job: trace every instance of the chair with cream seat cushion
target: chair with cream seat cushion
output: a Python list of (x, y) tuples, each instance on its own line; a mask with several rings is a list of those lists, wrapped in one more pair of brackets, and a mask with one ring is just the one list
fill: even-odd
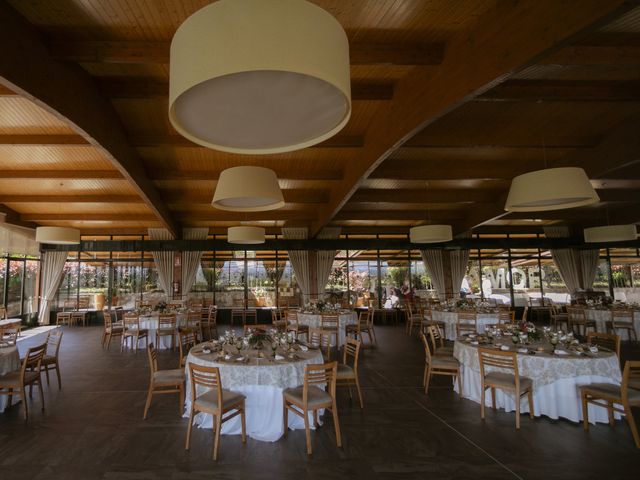
[(223, 389), (221, 382), (219, 368), (202, 366), (192, 363), (188, 363), (191, 389), (191, 407), (189, 415), (189, 422), (186, 440), (185, 449), (189, 451), (191, 434), (194, 416), (196, 412), (204, 412), (213, 415), (215, 435), (213, 450), (213, 459), (218, 460), (219, 444), (222, 423), (239, 415), (241, 416), (242, 442), (246, 442), (245, 396), (232, 391)]
[[(109, 350), (111, 339), (114, 337), (122, 337), (124, 328), (123, 324), (117, 321), (113, 321), (112, 315), (108, 312), (103, 312), (104, 322), (104, 328), (101, 342), (103, 349), (106, 343), (107, 347), (107, 350)], [(116, 316), (117, 319), (117, 313)]]
[(431, 344), (433, 355), (440, 356), (453, 356), (453, 347), (445, 345), (444, 336), (442, 329), (437, 325), (433, 324), (426, 326), (426, 333), (428, 334)]
[(428, 394), (428, 391), (431, 378), (434, 375), (442, 375), (454, 377), (457, 377), (460, 397), (462, 394), (462, 381), (460, 373), (460, 365), (457, 359), (452, 356), (439, 356), (432, 355), (429, 341), (424, 333), (421, 333), (421, 337), (425, 353), (425, 365), (423, 377), (423, 385), (425, 388), (425, 394)]
[(45, 372), (48, 386), (49, 384), (49, 370), (55, 370), (57, 375), (59, 389), (61, 389), (61, 379), (59, 361), (59, 353), (63, 332), (61, 328), (57, 328), (48, 332), (47, 341), (47, 348), (41, 364), (42, 368)]
[(309, 419), (309, 412), (313, 413), (314, 426), (318, 428), (317, 413), (319, 409), (330, 409), (332, 413), (338, 448), (342, 446), (336, 401), (336, 391), (337, 361), (319, 365), (306, 365), (303, 386), (285, 389), (283, 395), (284, 436), (286, 437), (288, 428), (288, 410), (304, 418), (307, 449), (307, 454), (311, 456), (312, 452)]
[(158, 370), (157, 359), (157, 353), (152, 342), (147, 348), (148, 356), (150, 367), (150, 380), (145, 407), (143, 415), (143, 419), (147, 419), (147, 414), (151, 404), (152, 396), (155, 394), (179, 393), (179, 412), (182, 412), (184, 401), (184, 387), (185, 375), (183, 369), (178, 369)]
[(46, 352), (47, 344), (44, 343), (38, 346), (30, 348), (22, 361), (20, 370), (12, 371), (0, 376), (0, 395), (8, 395), (7, 407), (12, 405), (12, 396), (19, 392), (22, 398), (22, 402), (24, 410), (25, 422), (28, 422), (28, 407), (26, 393), (26, 388), (30, 386), (30, 392), (29, 396), (31, 397), (31, 389), (36, 383), (39, 387), (43, 413), (45, 408), (43, 390), (41, 376), (41, 364)]
[(353, 338), (347, 337), (343, 349), (343, 361), (337, 367), (337, 386), (347, 386), (349, 389), (349, 394), (351, 399), (351, 385), (355, 385), (358, 393), (360, 408), (363, 408), (363, 403), (362, 394), (359, 382), (358, 371), (358, 359), (361, 346), (361, 342)]

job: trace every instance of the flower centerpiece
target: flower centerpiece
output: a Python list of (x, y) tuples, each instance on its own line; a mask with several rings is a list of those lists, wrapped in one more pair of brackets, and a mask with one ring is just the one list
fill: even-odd
[(518, 325), (518, 332), (521, 337), (536, 341), (540, 339), (542, 335), (538, 331), (533, 323), (529, 322), (520, 322)]
[(155, 305), (154, 310), (155, 311), (162, 313), (167, 309), (167, 303), (163, 301), (162, 301)]
[(248, 330), (245, 338), (249, 347), (256, 350), (260, 350), (267, 346), (272, 344), (273, 340), (270, 334), (263, 330), (259, 329), (252, 330)]

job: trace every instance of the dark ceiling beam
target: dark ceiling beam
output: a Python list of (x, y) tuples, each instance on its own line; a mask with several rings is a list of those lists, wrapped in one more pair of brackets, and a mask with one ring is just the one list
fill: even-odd
[[(175, 180), (182, 181), (189, 180), (193, 181), (214, 180), (218, 179), (223, 168), (219, 168), (215, 170), (178, 170), (156, 169), (149, 171), (149, 177), (154, 180)], [(269, 168), (275, 171), (280, 180), (317, 180), (321, 181), (342, 180), (342, 171), (335, 169), (316, 169), (312, 171), (293, 171), (274, 164), (269, 164)]]
[[(137, 99), (158, 98), (166, 101), (169, 94), (169, 80), (155, 77), (125, 77), (117, 76), (115, 77), (109, 76), (107, 77), (97, 77), (96, 80), (102, 93), (108, 97), (112, 98), (127, 99)], [(352, 100), (359, 101), (383, 101), (392, 99), (394, 92), (394, 83), (390, 81), (382, 81), (352, 80), (351, 89)]]
[(637, 66), (640, 55), (640, 46), (636, 45), (573, 45), (565, 48), (551, 55), (542, 59), (539, 63), (543, 65), (558, 65), (605, 66)]
[[(35, 229), (37, 226), (37, 224), (27, 220), (23, 219), (18, 212), (9, 207), (5, 205), (0, 204), (0, 213), (5, 215), (2, 215), (4, 222), (11, 225), (16, 225), (22, 227)], [(0, 226), (3, 224), (0, 222)]]
[(46, 134), (0, 134), (0, 145), (25, 146), (91, 146), (90, 142), (80, 135), (68, 135)]
[(127, 179), (164, 226), (174, 234), (178, 234), (178, 226), (153, 183), (146, 177), (142, 163), (135, 149), (128, 143), (124, 128), (116, 111), (108, 99), (101, 95), (89, 74), (77, 64), (63, 63), (52, 58), (39, 31), (3, 1), (0, 5), (0, 83), (30, 100), (69, 124), (73, 129), (86, 138), (97, 148), (101, 149)]
[(408, 189), (404, 190), (396, 189), (360, 189), (353, 194), (348, 205), (354, 202), (405, 203), (414, 203), (418, 202), (431, 203), (470, 203), (468, 202), (480, 203), (493, 202), (495, 199), (495, 190), (459, 189), (453, 189), (449, 190), (441, 189), (425, 189)]
[[(191, 141), (180, 135), (172, 134), (158, 134), (136, 133), (129, 136), (129, 140), (134, 146), (139, 148), (150, 147), (161, 147), (165, 146), (169, 147), (192, 148), (201, 148), (203, 147)], [(337, 135), (309, 148), (361, 148), (364, 144), (364, 137), (357, 135)]]
[(321, 210), (317, 221), (311, 225), (311, 233), (314, 237), (340, 210), (358, 188), (363, 180), (399, 147), (415, 134), (454, 109), (503, 82), (515, 73), (570, 44), (632, 9), (636, 3), (619, 0), (600, 1), (590, 0), (581, 3), (579, 10), (570, 2), (500, 2), (474, 23), (470, 30), (462, 31), (448, 42), (446, 55), (441, 65), (434, 69), (418, 69), (396, 84), (394, 99), (389, 108), (380, 108), (371, 122), (367, 132), (366, 142), (357, 160), (345, 164), (345, 179), (340, 186), (332, 190), (331, 201)]
[(516, 79), (501, 84), (475, 99), (480, 102), (620, 102), (640, 102), (640, 82), (635, 81), (631, 82), (572, 81), (560, 80), (524, 80)]
[(13, 195), (0, 193), (0, 203), (116, 203), (120, 204), (125, 203), (144, 203), (142, 199), (136, 195), (48, 195), (18, 194)]
[(49, 178), (56, 179), (117, 179), (121, 180), (125, 177), (117, 170), (0, 170), (0, 179), (45, 179)]
[[(49, 48), (52, 55), (55, 59), (85, 63), (164, 64), (169, 64), (170, 42), (162, 41), (83, 41), (54, 41), (49, 43)], [(350, 61), (352, 65), (440, 65), (444, 57), (445, 47), (444, 43), (382, 43), (360, 42), (350, 42)]]
[(341, 210), (335, 217), (335, 221), (348, 220), (384, 220), (397, 221), (408, 220), (418, 222), (422, 222), (428, 219), (436, 221), (444, 220), (451, 221), (464, 219), (466, 212), (459, 210), (453, 210), (448, 209), (444, 210), (433, 210), (428, 212), (425, 210), (405, 210), (401, 211), (393, 210)]
[[(326, 190), (314, 189), (282, 189), (283, 196), (286, 203), (307, 204), (316, 204), (325, 203), (328, 199), (328, 193)], [(162, 196), (168, 204), (172, 206), (176, 205), (211, 204), (213, 193), (201, 194), (195, 194), (188, 191), (165, 191)], [(3, 197), (0, 194), (0, 202)]]

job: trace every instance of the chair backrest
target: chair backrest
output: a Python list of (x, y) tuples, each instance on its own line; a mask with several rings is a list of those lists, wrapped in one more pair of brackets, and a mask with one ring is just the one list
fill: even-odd
[(634, 361), (627, 361), (624, 368), (622, 381), (621, 388), (621, 394), (623, 401), (628, 401), (629, 393), (629, 389), (636, 391), (640, 391), (640, 360)]
[(46, 344), (47, 347), (45, 353), (50, 356), (58, 357), (63, 331), (59, 328), (51, 330), (48, 334)]
[(148, 357), (150, 368), (151, 375), (151, 379), (153, 379), (154, 373), (158, 370), (157, 363), (157, 352), (155, 348), (153, 343), (149, 343), (147, 347)]
[(310, 386), (326, 386), (326, 391), (335, 399), (337, 368), (337, 361), (333, 361), (328, 363), (320, 365), (314, 364), (306, 364), (305, 371), (303, 389), (303, 405), (308, 405), (308, 390)]
[(498, 314), (498, 323), (501, 324), (511, 324), (515, 322), (515, 311), (510, 309), (508, 310), (503, 309), (499, 309)]
[[(215, 390), (217, 395), (217, 404), (220, 409), (223, 405), (222, 396), (222, 384), (220, 376), (220, 372), (218, 367), (211, 367), (198, 365), (193, 363), (189, 363), (189, 374), (191, 386), (191, 401), (194, 403), (198, 392), (205, 389), (210, 390)], [(196, 387), (202, 387), (199, 389)]]
[(103, 312), (104, 323), (105, 329), (110, 328), (114, 325), (113, 324), (112, 318), (110, 313), (106, 311)]
[(159, 317), (159, 328), (162, 329), (171, 329), (176, 327), (177, 323), (176, 315), (174, 314), (160, 314)]
[(140, 329), (139, 320), (139, 316), (135, 314), (127, 313), (124, 316), (123, 321), (125, 330), (132, 329)]
[(432, 353), (431, 352), (431, 348), (429, 344), (429, 339), (428, 341), (427, 337), (424, 332), (421, 332), (421, 338), (423, 345), (425, 353), (425, 360), (427, 364), (431, 364)]
[(593, 344), (602, 347), (606, 348), (616, 353), (619, 359), (620, 357), (620, 336), (615, 334), (602, 333), (598, 332), (588, 332), (587, 337), (587, 343)]
[(208, 323), (213, 325), (217, 325), (217, 308), (215, 305), (211, 305), (208, 310), (207, 317), (207, 321)]
[(289, 324), (298, 325), (298, 313), (296, 310), (288, 309), (286, 312), (286, 319)]
[(339, 316), (335, 314), (321, 314), (321, 325), (322, 329), (330, 329), (334, 330), (338, 329), (339, 320)]
[(427, 325), (427, 332), (431, 341), (433, 348), (434, 352), (439, 348), (444, 348), (444, 339), (441, 331), (439, 326), (435, 325)]
[(510, 370), (514, 375), (516, 384), (519, 388), (519, 383), (517, 357), (516, 353), (511, 351), (505, 351), (482, 348), (478, 348), (479, 361), (481, 377), (485, 378), (485, 369), (487, 366), (504, 370)]
[(21, 370), (21, 378), (24, 382), (24, 375), (27, 370), (36, 372), (40, 372), (41, 363), (44, 356), (46, 352), (47, 344), (46, 342), (42, 344), (31, 348), (30, 348), (24, 358), (22, 363)]
[(457, 323), (456, 325), (458, 335), (463, 332), (477, 332), (477, 316), (475, 312), (459, 311), (461, 312), (457, 312)]
[(584, 308), (580, 307), (568, 307), (567, 310), (569, 320), (574, 323), (586, 323), (586, 312)]
[(353, 369), (357, 376), (358, 361), (359, 353), (361, 346), (361, 342), (351, 337), (346, 337), (344, 346), (343, 351), (343, 364), (350, 365), (350, 361)]
[(634, 328), (634, 311), (629, 309), (611, 309), (611, 315), (612, 325), (614, 329), (621, 326)]
[(369, 325), (369, 310), (364, 310), (359, 312), (358, 319), (358, 323), (359, 327), (365, 327)]
[(315, 328), (309, 328), (309, 337), (308, 342), (311, 346), (327, 350), (327, 355), (329, 355), (330, 351), (332, 332), (321, 329)]
[(190, 349), (196, 344), (196, 339), (195, 332), (190, 330), (180, 330), (179, 333), (179, 353), (181, 359), (185, 357), (188, 353)]

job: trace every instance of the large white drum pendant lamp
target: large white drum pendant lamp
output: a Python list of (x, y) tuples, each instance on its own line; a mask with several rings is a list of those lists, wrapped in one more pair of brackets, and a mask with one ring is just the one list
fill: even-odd
[(594, 227), (584, 229), (584, 238), (586, 243), (614, 242), (623, 241), (629, 241), (636, 240), (638, 236), (636, 226), (632, 224), (627, 225), (613, 225)]
[(410, 243), (438, 243), (450, 241), (452, 240), (452, 227), (449, 225), (425, 225), (421, 226), (410, 228)]
[(591, 185), (584, 170), (576, 167), (561, 167), (534, 171), (515, 177), (512, 181), (508, 197), (504, 207), (506, 211), (519, 212), (529, 212), (554, 210), (578, 207), (588, 205), (599, 201), (599, 197)]
[(76, 244), (80, 244), (80, 230), (72, 228), (48, 226), (50, 227), (36, 227), (36, 242), (50, 244), (63, 244), (67, 245)]
[(244, 212), (252, 212), (272, 210), (284, 206), (284, 199), (280, 189), (277, 177), (274, 171), (265, 167), (247, 166), (240, 166), (223, 170), (220, 174), (212, 202), (213, 206), (221, 210)]
[(236, 227), (230, 227), (227, 231), (227, 239), (228, 243), (239, 244), (262, 244), (265, 240), (265, 229), (260, 227), (240, 226)]
[(220, 0), (195, 12), (176, 31), (171, 46), (170, 67), (169, 118), (177, 132), (194, 142), (207, 147), (228, 152), (248, 154), (266, 154), (298, 150), (318, 143), (341, 131), (351, 115), (351, 101), (348, 40), (343, 28), (335, 18), (318, 6), (303, 0)]

